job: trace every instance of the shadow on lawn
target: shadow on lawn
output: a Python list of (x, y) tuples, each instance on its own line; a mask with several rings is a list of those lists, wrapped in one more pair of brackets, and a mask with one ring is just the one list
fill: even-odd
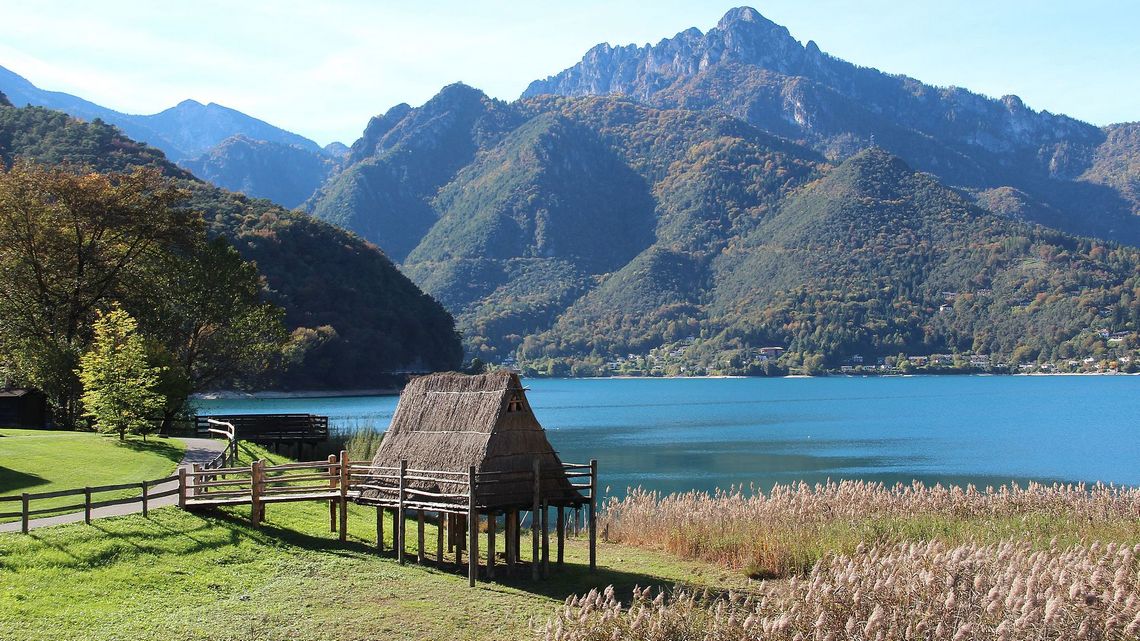
[(125, 441), (117, 441), (118, 446), (123, 447), (138, 452), (147, 452), (159, 455), (167, 459), (176, 464), (180, 462), (184, 455), (183, 450), (169, 441), (153, 440), (144, 441), (136, 439), (129, 439)]
[[(0, 466), (0, 494), (7, 493), (47, 484), (48, 480), (38, 475), (17, 471), (12, 469)], [(9, 511), (6, 509), (1, 511)]]

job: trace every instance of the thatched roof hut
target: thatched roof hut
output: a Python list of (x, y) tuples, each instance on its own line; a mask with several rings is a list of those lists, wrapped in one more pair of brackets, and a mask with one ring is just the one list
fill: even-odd
[[(588, 501), (572, 487), (559, 458), (534, 414), (517, 375), (506, 371), (472, 376), (455, 373), (434, 374), (413, 379), (404, 390), (390, 426), (372, 463), (374, 467), (396, 467), (405, 459), (410, 469), (466, 473), (474, 466), (480, 479), (476, 491), (476, 504), (480, 510), (528, 509), (534, 498), (533, 465), (537, 458), (541, 469), (541, 499), (553, 506), (580, 506)], [(407, 486), (433, 492), (466, 492), (466, 487), (444, 483), (416, 481)], [(359, 497), (365, 501), (378, 495), (375, 491), (366, 491)], [(369, 483), (390, 485), (392, 481), (380, 479)]]

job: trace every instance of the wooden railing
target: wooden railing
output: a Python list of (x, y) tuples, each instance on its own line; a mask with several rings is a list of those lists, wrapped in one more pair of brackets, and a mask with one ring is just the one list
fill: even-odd
[[(19, 517), (21, 521), (21, 531), (25, 533), (29, 532), (29, 522), (31, 517), (63, 514), (84, 510), (84, 522), (90, 524), (93, 510), (110, 506), (140, 503), (144, 516), (148, 515), (150, 502), (157, 499), (178, 494), (181, 488), (153, 491), (159, 486), (180, 480), (178, 474), (162, 478), (138, 482), (97, 486), (38, 493), (24, 493), (18, 496), (0, 497), (0, 505), (20, 501), (21, 509), (16, 512), (0, 512), (0, 518), (8, 518)], [(83, 502), (59, 506), (33, 508), (33, 502), (72, 496), (83, 496)], [(139, 490), (140, 494), (124, 498), (94, 500), (95, 495), (112, 492), (120, 492), (133, 489)]]

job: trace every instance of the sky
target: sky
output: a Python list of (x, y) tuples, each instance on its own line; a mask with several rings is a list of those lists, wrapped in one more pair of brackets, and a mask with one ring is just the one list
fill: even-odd
[[(707, 32), (734, 3), (699, 0), (577, 0), (569, 3), (544, 0), (387, 1), (197, 0), (190, 2), (107, 0), (97, 2), (0, 0), (0, 63), (44, 89), (68, 92), (125, 113), (154, 113), (188, 98), (226, 105), (324, 144), (336, 140), (351, 144), (372, 116), (400, 102), (421, 105), (445, 85), (459, 80), (504, 100), (515, 100), (531, 80), (548, 76), (574, 64), (594, 44), (654, 43), (692, 26)], [(960, 86), (991, 96), (1018, 94), (1031, 108), (1063, 113), (1097, 124), (1140, 120), (1140, 3), (1133, 0), (906, 0), (758, 0), (750, 5), (803, 41), (814, 40), (823, 51), (857, 64), (913, 77), (930, 84)]]

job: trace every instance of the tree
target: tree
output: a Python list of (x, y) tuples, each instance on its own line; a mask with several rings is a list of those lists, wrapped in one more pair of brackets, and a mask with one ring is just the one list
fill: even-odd
[(75, 373), (79, 358), (91, 339), (91, 326), (97, 312), (126, 291), (141, 289), (149, 259), (202, 234), (197, 215), (171, 207), (186, 194), (154, 169), (139, 168), (125, 174), (78, 173), (67, 167), (46, 168), (21, 161), (6, 172), (0, 171), (0, 354), (11, 364), (21, 382), (40, 388), (50, 397), (56, 422), (72, 427), (78, 414), (80, 389)]
[(158, 390), (160, 383), (160, 368), (150, 366), (147, 361), (146, 344), (137, 331), (137, 322), (125, 311), (117, 307), (98, 317), (94, 325), (94, 339), (90, 349), (81, 357), (78, 375), (83, 387), (82, 400), (86, 416), (92, 418), (98, 431), (106, 433), (118, 433), (121, 441), (129, 433), (145, 436), (156, 428), (154, 418), (163, 410), (165, 400)]
[(160, 255), (152, 271), (152, 286), (131, 294), (132, 307), (140, 311), (140, 324), (147, 336), (159, 344), (151, 349), (152, 362), (160, 361), (169, 367), (163, 388), (170, 391), (163, 420), (168, 421), (183, 409), (189, 393), (259, 381), (264, 375), (281, 362), (282, 351), (288, 339), (281, 309), (261, 299), (262, 281), (255, 265), (242, 259), (236, 250), (221, 238), (196, 243), (186, 251), (176, 251)]

